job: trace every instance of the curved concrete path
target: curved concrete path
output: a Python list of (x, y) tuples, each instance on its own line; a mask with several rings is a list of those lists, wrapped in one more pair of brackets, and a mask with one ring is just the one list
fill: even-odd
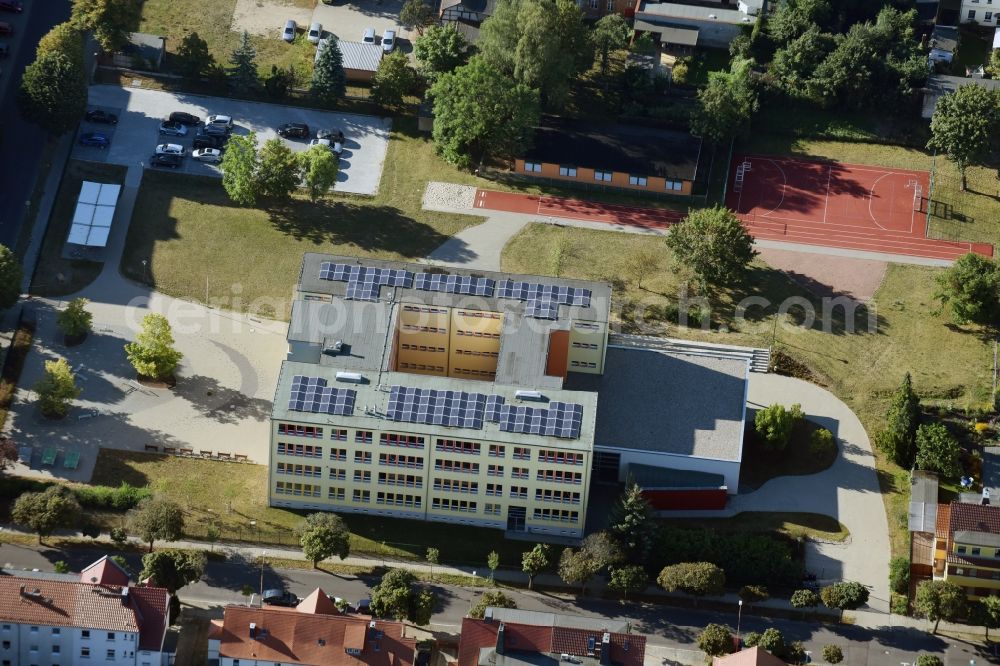
[(835, 517), (850, 530), (851, 536), (846, 543), (832, 544), (811, 542), (807, 548), (806, 567), (825, 581), (852, 580), (861, 582), (871, 588), (870, 609), (882, 612), (889, 611), (888, 567), (890, 551), (886, 513), (878, 482), (872, 448), (864, 427), (849, 407), (827, 390), (802, 380), (771, 374), (751, 373), (748, 401), (751, 410), (778, 403), (788, 406), (798, 403), (809, 418), (832, 431), (837, 438), (840, 452), (834, 464), (825, 471), (812, 475), (779, 477), (766, 483), (758, 490), (737, 496), (731, 503), (732, 511), (791, 511), (817, 513)]

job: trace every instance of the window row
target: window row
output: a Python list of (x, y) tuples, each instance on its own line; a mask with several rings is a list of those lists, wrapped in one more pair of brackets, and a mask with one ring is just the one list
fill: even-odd
[(452, 370), (453, 374), (467, 376), (476, 377), (495, 378), (497, 372), (484, 370), (455, 367)]
[(382, 433), (380, 436), (379, 444), (385, 446), (395, 446), (409, 448), (424, 449), (425, 439), (421, 436), (396, 434), (394, 433)]
[(575, 465), (583, 465), (584, 459), (584, 455), (580, 453), (543, 449), (538, 451), (537, 460), (540, 462)]
[(380, 472), (378, 476), (378, 484), (383, 485), (423, 488), (423, 480), (420, 476), (395, 473), (390, 473)]
[(277, 474), (286, 475), (317, 477), (322, 477), (322, 467), (318, 466), (307, 465), (278, 462), (275, 470)]
[(494, 339), (499, 339), (501, 334), (493, 332), (476, 331), (456, 330), (456, 335), (459, 336), (483, 338)]
[(590, 368), (596, 369), (597, 365), (596, 362), (584, 362), (575, 360), (571, 360), (570, 364), (572, 368), (573, 367), (577, 367)]
[(397, 454), (387, 454), (383, 453), (379, 455), (379, 465), (384, 466), (402, 467), (416, 469), (422, 469), (424, 464), (424, 458), (420, 456), (412, 456)]
[(437, 439), (435, 449), (439, 452), (456, 453), (474, 455), (479, 455), (481, 450), (481, 443), (458, 440), (442, 439)]
[(402, 330), (423, 333), (447, 334), (447, 328), (423, 326), (411, 324), (404, 324), (401, 325)]
[(443, 478), (434, 478), (433, 485), (434, 490), (439, 491), (461, 493), (469, 493), (473, 494), (478, 493), (479, 483), (474, 481), (458, 480)]
[(536, 508), (533, 512), (533, 518), (536, 520), (562, 522), (579, 522), (579, 512), (575, 511), (558, 509), (546, 509)]
[(431, 364), (427, 364), (403, 362), (402, 361), (398, 363), (398, 367), (403, 370), (411, 370), (431, 372), (439, 372), (443, 373), (445, 370), (444, 366), (440, 366)]
[[(324, 438), (324, 427), (308, 426), (294, 424), (278, 423), (278, 434), (302, 437), (315, 438)], [(337, 441), (347, 441), (348, 430), (333, 428), (330, 433), (330, 439)]]
[(403, 310), (407, 312), (416, 312), (436, 314), (447, 314), (448, 310), (444, 308), (426, 306), (408, 305), (404, 305)]
[[(979, 547), (974, 547), (961, 545), (957, 545), (956, 549), (956, 553), (961, 554), (967, 554), (973, 556), (982, 556), (982, 549)], [(993, 557), (1000, 558), (1000, 548), (998, 548), (993, 552)]]
[(441, 498), (434, 497), (432, 500), (432, 508), (436, 510), (445, 510), (459, 512), (466, 512), (473, 513), (477, 512), (477, 502), (473, 501), (455, 499)]
[(575, 504), (580, 504), (581, 500), (581, 493), (573, 491), (566, 491), (547, 489), (535, 489), (535, 501), (566, 503)]
[(457, 310), (457, 314), (462, 317), (498, 320), (502, 320), (502, 314), (497, 312), (475, 311)]
[(559, 470), (539, 470), (536, 476), (536, 480), (550, 482), (559, 483), (582, 484), (582, 473), (576, 472), (571, 472)]
[(406, 343), (401, 343), (400, 348), (403, 350), (436, 353), (445, 353), (448, 349), (444, 347), (412, 344)]
[(443, 459), (435, 462), (435, 469), (440, 471), (479, 474), (479, 464), (471, 462)]
[(499, 353), (496, 351), (484, 351), (478, 350), (456, 349), (455, 351), (457, 355), (475, 356), (482, 357), (498, 358)]
[(573, 348), (582, 349), (589, 349), (594, 350), (598, 349), (598, 345), (595, 343), (587, 343), (574, 341), (570, 344)]
[(386, 492), (378, 492), (376, 496), (376, 503), (384, 505), (399, 506), (415, 508), (420, 508), (422, 504), (422, 497), (415, 495)]
[(280, 495), (304, 496), (313, 497), (321, 497), (321, 487), (317, 485), (279, 481), (277, 481), (275, 489), (275, 494)]

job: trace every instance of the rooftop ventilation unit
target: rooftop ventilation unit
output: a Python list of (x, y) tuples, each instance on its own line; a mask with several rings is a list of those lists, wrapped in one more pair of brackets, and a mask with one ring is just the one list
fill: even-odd
[(324, 347), (323, 353), (329, 355), (335, 355), (339, 354), (342, 350), (344, 345), (343, 340), (337, 340), (334, 342)]
[(335, 376), (337, 381), (355, 383), (362, 383), (364, 380), (363, 374), (355, 372), (338, 371)]
[(374, 630), (376, 627), (376, 622), (375, 620), (371, 620), (369, 624), (369, 628)]
[(545, 397), (541, 392), (533, 390), (517, 390), (515, 393), (515, 398), (519, 400), (534, 401), (544, 401)]

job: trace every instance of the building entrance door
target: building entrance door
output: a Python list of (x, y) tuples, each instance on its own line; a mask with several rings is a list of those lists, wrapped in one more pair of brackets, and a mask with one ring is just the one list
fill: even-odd
[(508, 506), (507, 527), (507, 531), (526, 531), (526, 508), (517, 506)]

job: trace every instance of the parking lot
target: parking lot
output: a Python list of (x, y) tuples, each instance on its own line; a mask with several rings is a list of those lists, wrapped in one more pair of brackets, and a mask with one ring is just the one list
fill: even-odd
[[(88, 108), (102, 110), (118, 115), (117, 125), (81, 123), (80, 132), (102, 132), (110, 137), (110, 147), (104, 149), (75, 145), (73, 158), (113, 163), (127, 166), (148, 165), (149, 158), (159, 143), (178, 143), (190, 152), (196, 128), (190, 127), (187, 136), (160, 136), (159, 123), (172, 112), (182, 111), (204, 118), (212, 113), (232, 116), (234, 123), (233, 134), (245, 135), (255, 131), (260, 143), (277, 136), (276, 127), (287, 122), (302, 122), (308, 124), (314, 137), (317, 129), (341, 130), (345, 136), (335, 191), (369, 195), (375, 194), (379, 183), (391, 125), (390, 119), (228, 99), (104, 85), (90, 87)], [(221, 177), (218, 167), (185, 157), (178, 172)], [(307, 139), (282, 139), (292, 150), (299, 152), (309, 148)]]

